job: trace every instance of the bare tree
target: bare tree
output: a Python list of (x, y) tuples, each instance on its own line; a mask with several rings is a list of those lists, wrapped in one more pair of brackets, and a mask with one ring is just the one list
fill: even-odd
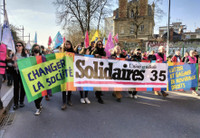
[[(133, 23), (135, 27), (134, 31), (135, 37), (136, 38), (138, 38), (138, 35), (139, 29), (144, 22), (146, 16), (141, 16), (139, 13), (139, 5), (135, 5), (135, 11), (133, 19), (134, 19), (133, 22)], [(164, 12), (160, 7), (163, 1), (164, 0), (151, 0), (151, 2), (154, 2), (155, 6), (154, 16), (157, 20), (161, 20), (164, 14)]]
[(165, 14), (166, 13), (162, 10), (164, 9), (161, 9), (161, 6), (163, 2), (163, 0), (150, 0), (154, 2), (155, 6), (155, 13), (154, 13), (156, 20), (161, 20), (162, 18)]
[(78, 23), (80, 28), (83, 35), (85, 34), (86, 30), (90, 31), (90, 25), (92, 21), (96, 21), (97, 18), (94, 16), (100, 15), (99, 20), (101, 20), (103, 18), (100, 16), (104, 15), (103, 12), (104, 9), (105, 11), (108, 0), (55, 0), (53, 4), (56, 6), (57, 10), (57, 16), (58, 22), (59, 24), (63, 24), (63, 27), (65, 27), (68, 25), (72, 25)]

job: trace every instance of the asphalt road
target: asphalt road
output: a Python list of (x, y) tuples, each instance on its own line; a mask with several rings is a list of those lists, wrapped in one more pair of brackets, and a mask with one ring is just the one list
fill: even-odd
[(61, 102), (61, 93), (58, 93), (52, 96), (50, 101), (43, 100), (42, 102), (44, 107), (40, 116), (34, 116), (35, 108), (34, 103), (24, 103), (27, 105), (23, 108), (21, 108), (14, 112), (15, 116), (12, 124), (4, 127), (1, 131), (3, 132), (3, 138), (113, 138), (177, 138), (175, 137), (184, 138), (196, 138), (200, 137), (200, 98), (192, 96), (190, 93), (184, 94), (170, 93), (169, 97), (164, 99), (160, 96), (156, 96), (149, 92), (140, 92), (138, 99), (131, 99), (127, 97), (127, 93), (123, 91), (123, 98), (121, 103), (116, 102), (114, 97), (112, 97), (110, 92), (104, 94), (103, 98), (106, 103), (102, 105), (97, 103), (93, 92), (89, 93), (89, 98), (92, 103), (90, 104), (81, 104), (79, 100), (80, 96), (78, 92), (73, 92), (72, 98), (73, 106), (68, 108), (64, 111), (60, 110)]

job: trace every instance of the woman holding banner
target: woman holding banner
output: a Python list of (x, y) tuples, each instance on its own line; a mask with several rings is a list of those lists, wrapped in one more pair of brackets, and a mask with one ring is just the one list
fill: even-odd
[[(197, 62), (197, 58), (195, 56), (195, 52), (196, 51), (192, 50), (190, 51), (190, 55), (187, 60), (187, 63), (192, 64), (196, 64)], [(198, 94), (195, 89), (196, 88), (190, 88), (192, 89), (192, 93), (194, 96), (198, 96)]]
[[(67, 98), (66, 100), (66, 91), (63, 91), (62, 94), (62, 99), (63, 105), (61, 106), (61, 110), (65, 110), (67, 107), (66, 103), (70, 106), (72, 106), (71, 97), (72, 92), (70, 91), (68, 91)], [(66, 40), (63, 44), (63, 52), (68, 52), (75, 53), (74, 49), (73, 48), (72, 43), (68, 40)]]
[[(136, 48), (133, 54), (130, 59), (130, 61), (132, 61), (141, 62), (142, 58), (141, 51), (138, 47), (137, 50)], [(130, 98), (138, 99), (137, 98), (137, 91), (133, 90), (135, 91), (129, 91), (129, 94)]]
[[(111, 58), (115, 59), (120, 58), (124, 58), (125, 60), (126, 56), (124, 56), (124, 53), (123, 55), (121, 49), (119, 45), (118, 45), (114, 47), (113, 54), (112, 53)], [(116, 98), (117, 102), (121, 102), (122, 95), (121, 94), (119, 91), (115, 91), (115, 93), (114, 91), (112, 95), (117, 98), (117, 100)]]
[(152, 50), (149, 54), (148, 57), (149, 62), (150, 61), (154, 61), (155, 60), (156, 62), (156, 56), (154, 54), (156, 53)]
[[(13, 65), (15, 69), (14, 73), (13, 71), (14, 85), (14, 104), (13, 108), (15, 111), (18, 107), (18, 103), (20, 103), (20, 107), (24, 107), (24, 101), (25, 93), (24, 89), (20, 75), (20, 74), (17, 64), (17, 60), (24, 58), (28, 57), (27, 56), (27, 54), (25, 52), (25, 47), (23, 43), (21, 42), (17, 42), (16, 45), (16, 52), (12, 60), (14, 61), (14, 65)], [(20, 97), (19, 99), (19, 95), (20, 93)]]
[(188, 52), (185, 52), (183, 59), (182, 57), (182, 62), (187, 63), (188, 62), (188, 58), (189, 54)]
[[(103, 55), (105, 57), (106, 56), (106, 52), (105, 52), (103, 47), (103, 43), (100, 39), (99, 41), (97, 41), (94, 51), (90, 54), (94, 55), (96, 58), (101, 58)], [(104, 102), (101, 97), (102, 93), (101, 91), (97, 91), (95, 92), (96, 98), (97, 98), (99, 103), (102, 104), (104, 104)]]
[[(158, 53), (155, 54), (156, 58), (156, 60), (159, 64), (160, 61), (162, 64), (163, 60), (165, 63), (167, 60), (165, 53), (165, 49), (164, 46), (160, 46), (158, 49)], [(165, 97), (169, 95), (169, 94), (163, 91), (161, 91), (161, 92), (164, 98)], [(160, 95), (160, 93), (156, 91), (154, 91), (155, 95)]]
[[(35, 115), (37, 116), (40, 115), (42, 109), (42, 105), (41, 102), (43, 98), (44, 97), (41, 97), (39, 98), (34, 101), (36, 109)], [(38, 44), (34, 44), (32, 48), (32, 56), (38, 56), (42, 55), (40, 50), (40, 46)]]
[[(91, 103), (89, 99), (88, 98), (88, 91), (84, 91), (84, 95), (82, 90), (81, 92), (80, 90), (80, 97), (81, 97), (80, 101), (82, 104), (86, 104), (84, 103), (90, 104)], [(90, 51), (89, 48), (86, 48), (82, 47), (81, 51), (80, 51), (76, 54), (86, 55), (90, 55)], [(85, 99), (84, 97), (85, 94)]]

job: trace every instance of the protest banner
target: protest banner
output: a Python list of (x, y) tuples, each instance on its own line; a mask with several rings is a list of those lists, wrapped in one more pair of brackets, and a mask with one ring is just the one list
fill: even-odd
[(66, 90), (74, 90), (73, 83), (73, 78), (74, 80), (73, 73), (74, 73), (73, 68), (73, 61), (74, 55), (70, 53), (55, 53), (57, 54), (52, 54), (44, 56), (41, 56), (26, 58), (19, 60), (18, 59), (18, 64), (20, 72), (20, 73), (24, 87), (29, 103), (30, 102), (42, 96), (46, 95), (48, 90), (53, 91), (50, 93), (53, 93)]
[(168, 69), (168, 90), (171, 91), (184, 89), (182, 90), (191, 90), (189, 89), (198, 87), (198, 64), (194, 64), (176, 63), (170, 63), (169, 61), (168, 66), (169, 64)]
[(24, 88), (27, 96), (28, 102), (30, 102), (48, 94), (52, 94), (57, 92), (68, 91), (128, 91), (132, 90), (141, 91), (164, 91), (168, 88), (169, 91), (178, 90), (182, 89), (187, 90), (198, 86), (198, 64), (170, 63), (156, 63), (140, 62), (126, 61), (125, 59), (121, 59), (95, 58), (91, 55), (86, 55), (82, 56), (71, 53), (58, 53), (40, 56), (25, 58), (17, 61)]
[(167, 64), (165, 63), (148, 63), (138, 62), (126, 61), (107, 59), (101, 59), (86, 57), (79, 56), (75, 56), (74, 63), (74, 76), (75, 74), (74, 82), (74, 86), (77, 87), (101, 87), (116, 88), (114, 87), (123, 88), (167, 88), (167, 84), (168, 80), (167, 75)]

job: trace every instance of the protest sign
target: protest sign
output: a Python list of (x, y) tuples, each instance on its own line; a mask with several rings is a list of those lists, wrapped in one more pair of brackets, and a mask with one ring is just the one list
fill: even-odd
[(132, 90), (141, 91), (165, 91), (168, 86), (168, 91), (178, 90), (182, 89), (187, 90), (198, 86), (198, 64), (170, 63), (158, 63), (138, 62), (128, 61), (120, 59), (117, 60), (113, 59), (99, 58), (95, 58), (90, 55), (81, 56), (79, 55), (75, 55), (72, 53), (57, 53), (43, 56), (39, 56), (26, 58), (18, 60), (18, 65), (24, 88), (29, 102), (39, 98), (48, 94), (52, 94), (57, 92), (68, 91), (128, 91)]
[[(73, 89), (73, 78), (74, 80), (73, 73), (74, 73), (73, 68), (73, 54), (67, 53), (69, 54), (61, 53), (55, 53), (57, 54), (53, 54), (45, 56), (41, 56), (26, 58), (19, 60), (18, 63), (20, 73), (24, 87), (27, 97), (29, 102), (34, 100), (40, 97), (45, 95), (47, 93), (46, 90), (53, 90), (53, 93), (66, 90)], [(67, 87), (70, 86), (72, 87)]]
[(193, 64), (175, 63), (168, 63), (169, 67), (168, 68), (168, 77), (169, 91), (179, 90), (183, 89), (184, 90), (189, 90), (198, 86), (198, 64)]
[(124, 61), (108, 59), (101, 59), (78, 56), (75, 56), (74, 65), (74, 76), (75, 74), (74, 83), (75, 87), (110, 87), (131, 88), (158, 88), (162, 87), (163, 88), (167, 88), (167, 84), (168, 80), (167, 75), (167, 64), (165, 63), (146, 63), (140, 62)]

